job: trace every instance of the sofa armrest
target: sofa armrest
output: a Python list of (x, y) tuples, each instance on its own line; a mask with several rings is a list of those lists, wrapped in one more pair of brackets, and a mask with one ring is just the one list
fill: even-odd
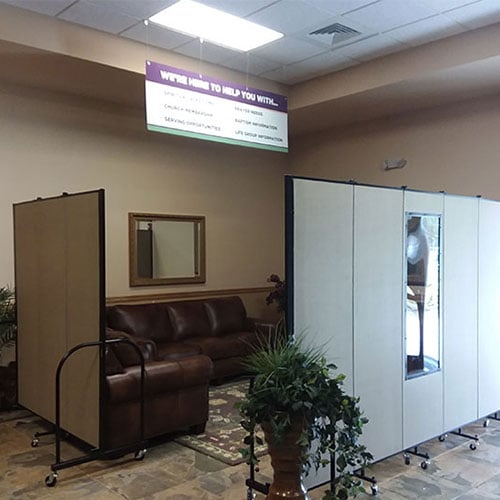
[[(213, 368), (212, 361), (207, 356), (198, 355), (178, 361), (150, 361), (145, 366), (144, 381), (145, 397), (151, 397), (157, 394), (176, 391), (193, 387), (206, 385), (208, 392), (208, 387)], [(140, 396), (141, 370), (139, 366), (126, 367), (123, 373), (111, 375), (106, 378), (108, 391), (109, 402), (119, 402), (139, 400)]]
[[(145, 363), (157, 359), (157, 349), (154, 341), (147, 339), (138, 338), (124, 332), (106, 328), (106, 339), (116, 339), (122, 338), (127, 339), (136, 345), (140, 350), (144, 358)], [(126, 367), (140, 364), (139, 356), (136, 350), (131, 346), (126, 343), (116, 343), (108, 347), (113, 350), (116, 357), (124, 368)]]

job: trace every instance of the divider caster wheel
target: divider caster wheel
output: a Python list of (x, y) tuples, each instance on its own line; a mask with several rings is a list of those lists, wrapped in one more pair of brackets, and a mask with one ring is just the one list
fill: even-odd
[(404, 454), (404, 461), (406, 465), (410, 465), (410, 456), (408, 454)]
[(489, 419), (485, 419), (483, 423), (483, 427), (487, 428), (488, 427), (490, 422)]
[(469, 447), (472, 451), (476, 450), (476, 449), (478, 445), (478, 443), (474, 442), (472, 443), (470, 443)]
[(57, 481), (57, 474), (56, 472), (52, 472), (52, 473), (47, 476), (46, 475), (45, 482), (46, 486), (49, 487), (53, 487), (56, 485)]
[(438, 438), (439, 441), (441, 442), (445, 441), (445, 440), (447, 436), (445, 433), (444, 435), (440, 435)]
[(256, 496), (256, 495), (251, 488), (248, 488), (247, 493), (247, 500), (254, 500)]
[(375, 484), (371, 486), (371, 490), (372, 496), (377, 496), (379, 492), (379, 489), (377, 484)]
[(420, 467), (424, 470), (426, 470), (430, 464), (429, 460), (425, 460), (421, 462)]
[(142, 461), (144, 458), (147, 450), (146, 449), (142, 449), (135, 452), (134, 459), (138, 461)]
[(39, 439), (37, 438), (33, 438), (31, 442), (31, 447), (38, 447), (39, 441)]

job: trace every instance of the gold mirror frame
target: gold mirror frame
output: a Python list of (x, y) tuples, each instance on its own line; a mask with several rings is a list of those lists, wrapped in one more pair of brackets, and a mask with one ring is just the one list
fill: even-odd
[[(205, 216), (196, 216), (138, 213), (129, 213), (129, 281), (131, 287), (179, 284), (204, 283), (206, 279), (205, 264)], [(154, 278), (155, 273), (153, 259), (154, 248), (156, 249), (153, 230), (153, 224), (163, 221), (173, 223), (193, 223), (193, 238), (187, 253), (192, 253), (193, 259), (193, 272), (186, 275), (168, 275)], [(140, 231), (149, 232), (150, 247), (147, 251), (151, 260), (150, 264), (146, 266), (148, 272), (139, 272), (139, 255), (141, 251), (138, 246), (141, 235)], [(146, 225), (148, 229), (140, 229), (140, 224)], [(160, 255), (161, 251), (156, 253)]]

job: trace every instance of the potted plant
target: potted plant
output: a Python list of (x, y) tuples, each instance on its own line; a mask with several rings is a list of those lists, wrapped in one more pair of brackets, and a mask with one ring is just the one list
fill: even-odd
[(359, 444), (359, 437), (367, 420), (362, 414), (357, 399), (346, 394), (342, 387), (344, 375), (331, 373), (336, 367), (328, 363), (321, 349), (306, 346), (303, 338), (287, 338), (280, 336), (248, 357), (247, 365), (255, 375), (253, 386), (245, 399), (237, 405), (243, 419), (242, 425), (248, 433), (244, 442), (247, 447), (241, 450), (248, 464), (258, 464), (258, 459), (253, 452), (252, 442), (258, 424), (263, 428), (274, 471), (274, 477), (267, 499), (308, 499), (300, 477), (313, 466), (316, 470), (330, 463), (330, 457), (335, 457), (335, 476), (332, 480), (330, 490), (325, 493), (324, 500), (346, 499), (364, 491), (360, 480), (350, 473), (355, 469), (364, 468), (372, 457), (365, 447)]
[(276, 304), (276, 310), (280, 317), (276, 325), (276, 332), (279, 334), (283, 334), (285, 329), (285, 319), (287, 308), (287, 299), (286, 282), (280, 278), (280, 276), (276, 274), (272, 274), (267, 278), (267, 282), (274, 283), (274, 289), (266, 296), (266, 303), (268, 306), (274, 303)]
[(16, 341), (16, 313), (15, 292), (9, 286), (0, 288), (0, 409), (4, 409), (9, 408), (15, 404), (16, 398), (16, 363), (12, 360), (6, 367), (3, 358), (6, 350), (14, 346)]

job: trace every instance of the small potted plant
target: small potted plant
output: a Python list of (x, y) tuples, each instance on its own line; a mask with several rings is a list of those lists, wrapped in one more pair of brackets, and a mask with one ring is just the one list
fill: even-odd
[(276, 332), (281, 335), (285, 329), (285, 320), (287, 308), (287, 297), (286, 282), (280, 278), (280, 276), (276, 274), (272, 274), (267, 278), (267, 282), (274, 283), (274, 289), (266, 296), (266, 305), (276, 304), (276, 309), (280, 317), (276, 325)]
[(358, 399), (347, 395), (341, 387), (345, 376), (341, 374), (333, 375), (335, 366), (327, 363), (324, 353), (319, 349), (306, 346), (302, 338), (287, 338), (280, 336), (250, 356), (247, 365), (255, 376), (253, 386), (245, 399), (237, 405), (243, 419), (241, 423), (248, 434), (243, 442), (247, 445), (241, 451), (248, 464), (258, 464), (258, 459), (253, 452), (252, 444), (257, 424), (263, 428), (274, 471), (274, 477), (267, 499), (308, 499), (302, 483), (302, 476), (313, 466), (316, 470), (330, 463), (330, 457), (335, 457), (335, 476), (332, 480), (330, 490), (325, 493), (324, 500), (346, 499), (364, 491), (360, 480), (351, 474), (352, 470), (365, 468), (372, 456), (359, 441), (363, 425), (367, 422), (358, 405)]

